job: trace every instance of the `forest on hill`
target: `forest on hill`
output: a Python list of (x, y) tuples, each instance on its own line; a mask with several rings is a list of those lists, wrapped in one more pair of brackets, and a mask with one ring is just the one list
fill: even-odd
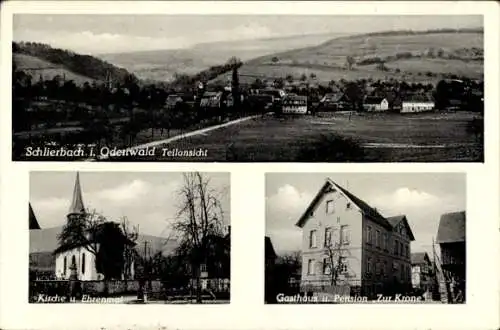
[(116, 66), (91, 55), (85, 55), (76, 53), (69, 50), (54, 48), (46, 44), (34, 42), (12, 42), (12, 48), (13, 54), (23, 54), (33, 56), (56, 65), (59, 65), (72, 72), (100, 81), (104, 81), (108, 80), (123, 84), (129, 82), (138, 82), (139, 80), (136, 76), (132, 74), (125, 69)]

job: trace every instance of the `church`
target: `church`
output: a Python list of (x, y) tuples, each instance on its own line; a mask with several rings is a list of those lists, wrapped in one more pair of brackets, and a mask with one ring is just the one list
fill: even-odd
[[(52, 273), (50, 277), (61, 280), (66, 280), (71, 278), (83, 281), (88, 281), (103, 280), (103, 275), (98, 272), (96, 268), (96, 256), (89, 247), (89, 245), (81, 244), (59, 244), (57, 237), (62, 231), (63, 227), (49, 228), (46, 230), (41, 229), (30, 202), (29, 209), (30, 231), (30, 270), (39, 271), (43, 268), (43, 271)], [(66, 223), (75, 219), (82, 218), (85, 214), (86, 210), (84, 205), (79, 173), (77, 173), (73, 190), (72, 200), (66, 218)], [(128, 266), (130, 268), (122, 272), (122, 279), (128, 274), (127, 279), (133, 279), (135, 275), (135, 266), (133, 261)], [(101, 245), (87, 235), (88, 243), (99, 249)], [(57, 245), (51, 251), (46, 251), (47, 247), (55, 243)], [(126, 244), (134, 245), (136, 244), (127, 240)]]

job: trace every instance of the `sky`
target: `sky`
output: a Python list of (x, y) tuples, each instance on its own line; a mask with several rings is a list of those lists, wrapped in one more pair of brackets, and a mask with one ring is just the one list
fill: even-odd
[[(126, 216), (132, 225), (139, 225), (140, 234), (146, 234), (163, 237), (167, 237), (170, 232), (170, 226), (177, 213), (180, 202), (178, 191), (182, 186), (183, 178), (182, 173), (162, 172), (80, 172), (80, 181), (84, 204), (87, 209), (95, 211), (105, 216), (110, 220), (119, 222), (122, 216)], [(64, 225), (72, 198), (76, 172), (31, 172), (30, 179), (30, 201), (41, 228), (50, 228)], [(224, 225), (230, 225), (230, 180), (229, 173), (201, 173), (210, 180), (209, 185), (219, 193), (224, 214)]]
[(328, 33), (337, 34), (345, 34), (405, 29), (420, 30), (444, 28), (483, 27), (482, 16), (450, 16), (438, 15), (416, 16), (393, 15), (361, 16), (263, 15), (90, 15), (76, 15), (16, 14), (14, 18), (13, 33), (15, 41), (35, 41), (49, 44), (53, 46), (87, 54), (112, 53), (152, 50), (187, 48), (199, 43), (222, 41), (234, 41), (285, 36)]
[(266, 235), (270, 236), (274, 246), (278, 253), (300, 250), (301, 246), (301, 231), (295, 224), (328, 177), (379, 211), (384, 216), (388, 217), (402, 214), (406, 215), (415, 238), (411, 245), (411, 252), (428, 252), (430, 257), (432, 252), (432, 240), (436, 237), (440, 217), (443, 213), (461, 211), (466, 210), (466, 188), (465, 175), (458, 173), (363, 173), (351, 174), (317, 173), (312, 174), (275, 173), (266, 175)]

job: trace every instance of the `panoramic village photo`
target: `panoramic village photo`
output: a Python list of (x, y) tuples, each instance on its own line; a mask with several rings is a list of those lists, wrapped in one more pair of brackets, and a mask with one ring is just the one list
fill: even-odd
[(12, 161), (27, 161), (295, 162), (484, 162), (484, 63), (483, 16), (463, 15), (350, 15), (137, 15), (16, 14), (13, 18), (12, 61)]
[(29, 228), (29, 303), (183, 304), (219, 304), (230, 303), (230, 232), (229, 173), (121, 172), (30, 172)]
[(344, 173), (266, 173), (265, 293), (265, 304), (413, 303), (438, 304), (444, 303), (453, 304), (466, 303), (466, 209), (465, 174), (457, 173)]

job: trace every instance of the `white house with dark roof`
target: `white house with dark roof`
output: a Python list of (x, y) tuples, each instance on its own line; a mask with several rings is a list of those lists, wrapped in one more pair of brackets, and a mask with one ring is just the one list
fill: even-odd
[(430, 97), (423, 95), (411, 95), (402, 98), (401, 105), (401, 113), (410, 113), (430, 111), (435, 108), (435, 103)]
[[(334, 285), (340, 285), (344, 284), (350, 286), (350, 292), (373, 297), (377, 293), (387, 293), (389, 289), (399, 285), (399, 288), (411, 288), (410, 242), (415, 240), (407, 218), (403, 215), (394, 217), (386, 218), (365, 202), (330, 179), (326, 179), (325, 183), (305, 210), (296, 225), (302, 229), (302, 266), (301, 287), (304, 292), (321, 292), (325, 286), (332, 285), (332, 271), (338, 274)], [(333, 251), (335, 258), (331, 257)]]
[(387, 99), (383, 97), (369, 96), (364, 99), (363, 106), (366, 112), (367, 111), (388, 111), (389, 109), (389, 103)]

